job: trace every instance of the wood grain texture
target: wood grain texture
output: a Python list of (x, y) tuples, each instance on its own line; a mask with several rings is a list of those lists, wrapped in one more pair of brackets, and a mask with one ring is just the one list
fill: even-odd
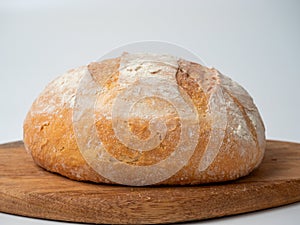
[(130, 187), (94, 184), (73, 181), (58, 175), (50, 173), (35, 165), (30, 156), (26, 153), (22, 142), (17, 142), (0, 145), (0, 211), (13, 214), (57, 220), (92, 223), (137, 224), (151, 224), (190, 221), (236, 214), (274, 207), (300, 201), (300, 144), (276, 141), (268, 141), (265, 157), (261, 166), (248, 176), (233, 182), (229, 182), (210, 185), (195, 186), (159, 187)]

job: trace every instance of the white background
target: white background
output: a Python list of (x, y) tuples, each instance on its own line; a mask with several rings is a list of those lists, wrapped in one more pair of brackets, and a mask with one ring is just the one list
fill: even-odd
[[(300, 1), (268, 1), (264, 0), (240, 1), (229, 0), (209, 1), (144, 0), (138, 1), (108, 1), (69, 1), (63, 0), (45, 1), (31, 0), (29, 1), (0, 1), (0, 143), (22, 139), (22, 126), (23, 120), (32, 103), (47, 83), (67, 70), (85, 64), (98, 58), (112, 49), (129, 42), (145, 40), (161, 40), (181, 45), (193, 51), (203, 59), (207, 65), (215, 67), (244, 86), (253, 97), (260, 111), (266, 126), (268, 138), (300, 142), (300, 74), (299, 70), (300, 58)], [(284, 223), (300, 220), (299, 212), (300, 208), (299, 204), (283, 208), (279, 211), (287, 221)], [(256, 218), (260, 221), (258, 213), (239, 221), (251, 221)], [(276, 216), (272, 216), (274, 225), (277, 221)], [(226, 224), (225, 221), (219, 220), (215, 223)], [(0, 216), (0, 221), (8, 217)]]
[(1, 104), (0, 117), (0, 143), (15, 140), (22, 139), (22, 126), (23, 120), (31, 104), (47, 83), (67, 70), (87, 63), (98, 58), (113, 48), (133, 41), (148, 40), (162, 40), (182, 45), (198, 54), (208, 65), (213, 66), (243, 85), (253, 97), (261, 113), (266, 125), (268, 138), (300, 142), (300, 74), (299, 70), (300, 58), (300, 1), (267, 1), (263, 0), (251, 1), (176, 1), (172, 0), (158, 1), (154, 0), (142, 1), (37, 1), (0, 1), (0, 100)]

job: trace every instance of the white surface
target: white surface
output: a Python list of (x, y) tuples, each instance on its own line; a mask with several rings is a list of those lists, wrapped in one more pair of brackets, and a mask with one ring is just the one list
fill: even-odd
[[(158, 0), (144, 1), (68, 1), (64, 0), (44, 1), (33, 0), (25, 1), (2, 1), (0, 3), (0, 101), (1, 105), (0, 116), (0, 143), (22, 139), (22, 122), (31, 104), (46, 84), (58, 75), (69, 69), (85, 64), (100, 57), (113, 48), (133, 41), (150, 40), (161, 40), (179, 44), (191, 50), (201, 57), (208, 65), (213, 66), (243, 85), (253, 97), (261, 113), (266, 125), (268, 138), (300, 142), (300, 87), (299, 61), (300, 57), (300, 1), (263, 1), (259, 0), (249, 1), (195, 1)], [(199, 224), (251, 224), (255, 223), (276, 224), (296, 224), (299, 219), (300, 206), (299, 204), (282, 208), (223, 219), (205, 221)], [(0, 214), (0, 222), (4, 221), (8, 224), (63, 224), (57, 222), (39, 221)]]
[[(244, 214), (240, 215), (231, 216), (195, 222), (182, 223), (180, 224), (193, 225), (251, 225), (255, 224), (274, 225), (299, 225), (300, 217), (300, 203), (297, 203), (281, 207), (254, 212)], [(24, 217), (0, 213), (0, 220), (1, 224), (18, 225), (68, 225), (78, 225), (81, 223), (74, 223), (60, 222), (47, 220), (35, 219)]]

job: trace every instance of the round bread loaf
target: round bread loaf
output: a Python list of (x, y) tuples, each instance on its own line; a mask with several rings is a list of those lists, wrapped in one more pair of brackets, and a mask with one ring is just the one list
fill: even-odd
[(37, 164), (49, 171), (54, 172), (75, 180), (138, 186), (163, 184), (174, 185), (197, 184), (232, 180), (248, 174), (259, 165), (263, 158), (265, 146), (265, 132), (262, 120), (257, 109), (248, 93), (238, 84), (214, 69), (168, 55), (125, 53), (118, 58), (95, 62), (69, 71), (51, 82), (34, 102), (24, 122), (24, 139), (25, 147)]

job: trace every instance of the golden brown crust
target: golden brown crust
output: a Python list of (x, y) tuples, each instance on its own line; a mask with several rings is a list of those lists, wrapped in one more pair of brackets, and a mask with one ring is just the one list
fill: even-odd
[[(231, 180), (247, 174), (253, 170), (261, 161), (264, 150), (258, 143), (256, 127), (245, 110), (242, 102), (228, 90), (222, 87), (222, 77), (215, 76), (216, 70), (207, 68), (195, 63), (179, 60), (176, 78), (177, 84), (188, 94), (197, 110), (200, 128), (199, 139), (194, 153), (186, 165), (174, 175), (158, 184), (168, 184), (172, 185), (195, 184)], [(28, 150), (37, 164), (44, 168), (75, 180), (84, 180), (102, 183), (114, 183), (101, 176), (90, 167), (79, 151), (73, 129), (72, 118), (73, 108), (65, 99), (61, 99), (61, 95), (66, 94), (67, 101), (71, 101), (81, 78), (80, 71), (85, 69), (81, 67), (64, 75), (65, 83), (73, 79), (73, 84), (62, 88), (58, 92), (54, 91), (61, 82), (60, 78), (49, 84), (40, 96), (33, 104), (24, 122), (24, 142)], [(158, 146), (150, 151), (136, 151), (126, 146), (115, 136), (111, 118), (107, 118), (100, 113), (99, 107), (115, 95), (120, 85), (117, 81), (119, 77), (120, 58), (92, 63), (86, 67), (96, 82), (104, 86), (104, 94), (96, 105), (95, 113), (97, 133), (106, 150), (119, 161), (135, 166), (148, 166), (165, 159), (171, 154), (175, 147), (181, 131), (181, 124), (175, 111), (161, 118), (166, 122), (168, 132), (166, 136)], [(212, 138), (210, 133), (214, 128), (212, 118), (208, 113), (213, 92), (213, 88), (218, 86), (222, 92), (226, 103), (227, 124), (224, 131), (224, 137), (217, 155), (205, 171), (199, 170), (199, 164)], [(145, 141), (149, 136), (149, 121), (136, 117), (131, 117), (129, 123), (129, 130), (140, 139)], [(52, 103), (55, 110), (50, 109), (40, 102)], [(162, 100), (156, 99), (157, 104), (168, 104)], [(251, 136), (249, 140), (243, 136), (246, 131)]]

